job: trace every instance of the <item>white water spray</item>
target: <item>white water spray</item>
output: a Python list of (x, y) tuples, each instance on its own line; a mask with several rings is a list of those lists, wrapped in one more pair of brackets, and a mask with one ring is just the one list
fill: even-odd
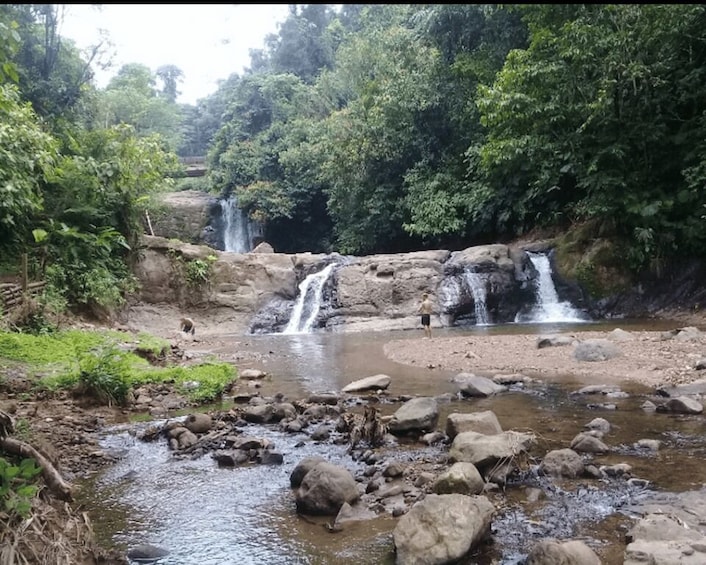
[(308, 275), (299, 285), (299, 294), (288, 323), (282, 334), (294, 334), (309, 333), (320, 311), (324, 285), (331, 275), (336, 264), (332, 262), (322, 270), (318, 272)]
[(514, 322), (523, 323), (585, 322), (589, 321), (586, 315), (567, 301), (560, 301), (551, 275), (551, 265), (547, 255), (536, 253), (528, 253), (529, 258), (537, 270), (539, 275), (536, 290), (536, 304), (527, 315), (518, 314)]
[(486, 283), (485, 279), (482, 275), (467, 268), (464, 272), (464, 278), (473, 297), (476, 319), (476, 325), (481, 326), (489, 325), (489, 317), (486, 304), (487, 294)]
[(247, 215), (239, 206), (237, 198), (234, 194), (227, 199), (221, 199), (220, 204), (222, 212), (223, 226), (224, 251), (238, 253), (246, 253), (252, 250), (254, 236), (261, 235), (261, 230), (249, 219)]

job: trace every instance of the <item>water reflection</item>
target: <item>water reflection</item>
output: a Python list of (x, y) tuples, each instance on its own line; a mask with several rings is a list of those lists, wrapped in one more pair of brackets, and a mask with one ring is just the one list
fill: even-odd
[[(353, 380), (381, 372), (392, 376), (391, 394), (436, 395), (440, 403), (439, 428), (443, 430), (448, 413), (493, 410), (504, 429), (533, 430), (539, 439), (535, 454), (539, 458), (549, 450), (566, 447), (588, 422), (598, 416), (608, 419), (613, 427), (605, 439), (614, 451), (595, 458), (595, 464), (630, 463), (634, 476), (648, 480), (649, 490), (638, 491), (622, 480), (607, 485), (589, 481), (570, 488), (533, 479), (491, 496), (499, 511), (494, 522), (494, 543), (468, 560), (475, 565), (520, 564), (532, 541), (546, 535), (583, 536), (607, 563), (618, 562), (625, 544), (617, 535), (621, 507), (654, 489), (679, 492), (703, 481), (702, 463), (706, 453), (703, 417), (675, 416), (642, 411), (641, 405), (650, 391), (633, 386), (630, 397), (611, 399), (614, 410), (602, 409), (595, 398), (570, 394), (576, 389), (570, 379), (521, 387), (492, 398), (457, 399), (447, 372), (397, 364), (386, 359), (381, 348), (388, 339), (420, 338), (419, 331), (398, 332), (252, 336), (248, 346), (276, 353), (263, 359), (271, 376), (270, 388), (296, 396), (306, 392), (337, 391)], [(346, 528), (343, 533), (331, 534), (321, 521), (310, 521), (297, 515), (288, 477), (298, 461), (309, 455), (320, 455), (355, 472), (359, 468), (340, 445), (311, 442), (305, 434), (285, 435), (273, 429), (253, 426), (244, 433), (270, 439), (284, 455), (284, 465), (221, 468), (208, 456), (190, 460), (175, 460), (164, 442), (142, 443), (125, 427), (116, 428), (101, 441), (104, 449), (126, 455), (98, 479), (87, 493), (97, 536), (104, 544), (125, 548), (146, 542), (166, 547), (172, 552), (159, 562), (165, 565), (249, 563), (306, 564), (393, 564), (391, 532), (397, 521), (388, 516)], [(443, 330), (436, 335), (478, 335), (499, 333), (555, 333), (588, 329), (586, 325), (518, 325)], [(401, 444), (397, 455), (412, 460), (425, 457), (429, 448)], [(634, 448), (638, 439), (659, 439), (664, 447), (657, 453)], [(545, 493), (539, 503), (528, 504), (526, 488), (539, 488)], [(657, 329), (624, 321), (619, 326), (625, 329)], [(382, 413), (391, 414), (398, 406), (382, 403)], [(589, 329), (610, 329), (608, 324), (593, 323)]]

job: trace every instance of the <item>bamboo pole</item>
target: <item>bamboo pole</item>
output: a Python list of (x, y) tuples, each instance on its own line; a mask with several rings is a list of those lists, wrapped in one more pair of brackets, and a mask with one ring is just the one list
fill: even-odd
[(27, 253), (23, 253), (21, 257), (22, 261), (22, 291), (26, 293), (28, 286), (28, 257)]

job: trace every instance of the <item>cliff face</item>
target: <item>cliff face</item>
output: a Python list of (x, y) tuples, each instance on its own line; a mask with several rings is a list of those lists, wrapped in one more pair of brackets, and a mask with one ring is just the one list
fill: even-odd
[(481, 288), (484, 305), (492, 323), (512, 322), (519, 308), (533, 297), (533, 289), (529, 283), (536, 275), (526, 253), (500, 244), (474, 247), (458, 252), (439, 250), (355, 257), (332, 254), (231, 253), (159, 237), (144, 236), (140, 262), (135, 269), (141, 288), (138, 298), (142, 303), (174, 305), (185, 311), (196, 310), (222, 317), (232, 331), (253, 332), (275, 332), (283, 330), (296, 307), (296, 300), (303, 290), (300, 286), (308, 275), (321, 272), (327, 265), (333, 264), (328, 277), (320, 283), (318, 302), (320, 306), (313, 327), (335, 329), (390, 329), (415, 327), (420, 294), (428, 291), (436, 305), (439, 323), (452, 326), (459, 321), (474, 323), (479, 299), (470, 285), (468, 275), (473, 272)]
[(215, 242), (213, 238), (213, 230), (210, 226), (214, 208), (218, 206), (218, 200), (214, 195), (197, 191), (170, 192), (163, 195), (159, 206), (150, 211), (150, 221), (153, 233), (156, 236), (188, 242), (194, 244), (201, 244), (207, 242), (210, 246)]

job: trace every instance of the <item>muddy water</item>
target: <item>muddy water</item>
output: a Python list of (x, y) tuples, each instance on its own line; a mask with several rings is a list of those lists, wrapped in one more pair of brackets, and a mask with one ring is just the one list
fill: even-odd
[[(388, 340), (418, 337), (418, 332), (384, 332), (363, 334), (324, 334), (233, 337), (234, 345), (262, 352), (258, 365), (273, 376), (264, 383), (263, 396), (279, 391), (294, 400), (311, 392), (338, 391), (350, 381), (381, 372), (392, 377), (389, 395), (426, 395), (438, 397), (441, 410), (440, 429), (448, 413), (493, 410), (504, 429), (533, 430), (540, 440), (524, 467), (525, 472), (500, 492), (489, 495), (498, 510), (493, 525), (493, 541), (471, 556), (465, 563), (514, 565), (521, 563), (533, 541), (546, 537), (584, 539), (607, 564), (622, 563), (625, 533), (630, 523), (627, 506), (663, 491), (679, 492), (701, 487), (706, 481), (703, 462), (706, 452), (706, 427), (701, 416), (673, 416), (645, 411), (640, 407), (651, 391), (633, 386), (625, 399), (570, 394), (581, 387), (569, 376), (553, 382), (519, 388), (489, 399), (457, 399), (448, 372), (395, 364), (384, 357), (381, 346)], [(269, 437), (285, 456), (284, 465), (220, 468), (208, 457), (192, 460), (174, 460), (163, 443), (144, 443), (134, 440), (134, 428), (116, 428), (103, 439), (104, 448), (122, 456), (118, 463), (85, 489), (97, 535), (104, 544), (126, 549), (144, 542), (166, 547), (172, 553), (158, 563), (169, 564), (393, 564), (391, 532), (396, 522), (390, 516), (348, 527), (341, 533), (329, 533), (324, 520), (310, 521), (296, 514), (288, 476), (300, 459), (317, 453), (356, 472), (360, 465), (345, 454), (344, 448), (330, 443), (301, 442), (304, 436), (285, 435), (267, 428), (251, 426), (247, 434)], [(630, 485), (623, 479), (610, 480), (548, 481), (535, 475), (539, 458), (550, 449), (563, 448), (595, 417), (605, 417), (614, 427), (604, 440), (615, 449), (611, 454), (593, 458), (596, 465), (630, 463), (634, 476), (650, 481), (647, 487)], [(485, 332), (534, 332), (581, 331), (579, 326), (536, 327), (500, 326), (448, 331), (449, 335), (474, 335)], [(394, 456), (404, 460), (434, 459), (444, 448), (431, 448), (402, 442)], [(637, 439), (660, 439), (663, 448), (655, 454), (633, 447)], [(671, 329), (675, 324), (660, 326), (619, 322), (623, 329)], [(399, 405), (383, 402), (379, 405), (383, 413), (393, 413)], [(611, 329), (610, 325), (589, 325), (586, 329)]]

